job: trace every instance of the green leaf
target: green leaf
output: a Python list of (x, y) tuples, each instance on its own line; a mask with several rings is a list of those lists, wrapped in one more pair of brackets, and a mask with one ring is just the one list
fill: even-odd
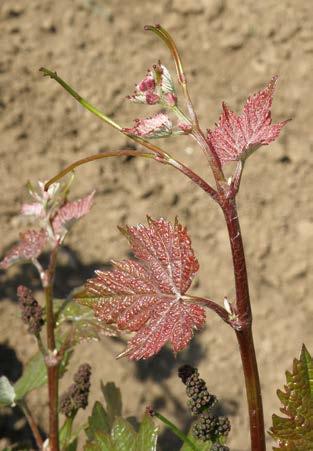
[(287, 383), (284, 387), (284, 391), (278, 389), (277, 394), (283, 406), (280, 410), (287, 417), (281, 417), (274, 414), (272, 418), (273, 424), (270, 433), (274, 439), (279, 440), (278, 447), (273, 450), (296, 451), (311, 451), (313, 448), (313, 360), (303, 344), (300, 360), (295, 359), (293, 363), (293, 372), (286, 372), (286, 377)]
[(95, 435), (94, 440), (91, 442), (87, 442), (84, 447), (84, 451), (117, 451), (110, 436), (104, 432), (100, 431), (97, 431)]
[(158, 429), (155, 425), (151, 417), (147, 415), (145, 415), (141, 424), (139, 430), (136, 441), (136, 451), (156, 451), (157, 440), (158, 436)]
[(91, 416), (88, 419), (88, 426), (85, 430), (87, 436), (90, 440), (94, 439), (95, 435), (97, 431), (102, 431), (110, 434), (110, 425), (108, 416), (105, 410), (100, 402), (96, 401), (93, 407)]
[(58, 319), (58, 324), (60, 328), (64, 322), (70, 322), (73, 327), (73, 332), (71, 345), (74, 345), (83, 341), (98, 340), (103, 336), (117, 336), (117, 331), (115, 326), (100, 322), (95, 318), (93, 310), (86, 306), (74, 301), (70, 301), (62, 311), (62, 304), (58, 301), (60, 312)]
[[(26, 365), (22, 376), (16, 383), (14, 387), (16, 394), (16, 399), (19, 400), (26, 396), (29, 392), (42, 386), (47, 383), (47, 372), (45, 363), (43, 355), (39, 352), (33, 356)], [(66, 372), (68, 363), (72, 353), (71, 351), (66, 351), (64, 355), (63, 359), (60, 365), (59, 373), (59, 377), (62, 377), (65, 372)]]
[(136, 433), (133, 428), (128, 421), (120, 417), (115, 419), (112, 429), (111, 434), (115, 447), (117, 451), (137, 451), (136, 446)]
[(14, 401), (16, 397), (16, 393), (15, 392), (14, 387), (5, 376), (1, 376), (0, 379), (0, 407), (9, 406), (14, 406)]
[(158, 430), (155, 426), (151, 417), (145, 415), (137, 433), (129, 421), (121, 417), (122, 409), (122, 403), (120, 390), (112, 382), (105, 385), (101, 382), (101, 387), (107, 406), (106, 411), (99, 401), (94, 404), (91, 415), (88, 419), (88, 425), (85, 431), (88, 439), (84, 447), (84, 451), (95, 451), (99, 450), (110, 451), (156, 451), (157, 435)]
[(42, 386), (47, 382), (47, 373), (43, 355), (39, 352), (33, 356), (26, 365), (22, 377), (15, 383), (16, 400), (22, 399), (25, 395), (33, 390)]
[[(187, 436), (189, 440), (193, 443), (197, 451), (210, 451), (212, 447), (213, 443), (210, 441), (202, 441), (198, 439), (197, 439), (189, 432), (188, 436)], [(186, 442), (185, 441), (180, 450), (181, 451), (194, 451), (192, 447)]]
[(73, 416), (66, 418), (62, 426), (59, 431), (60, 448), (62, 449), (66, 449), (68, 444), (70, 443), (72, 430), (73, 422), (74, 419), (76, 415), (76, 412)]
[(105, 386), (101, 381), (101, 389), (105, 399), (107, 408), (107, 412), (109, 420), (110, 428), (112, 426), (116, 417), (122, 416), (122, 402), (120, 389), (116, 387), (116, 385), (112, 382), (108, 382)]
[(77, 438), (75, 439), (68, 444), (65, 448), (60, 448), (64, 451), (77, 451), (78, 444), (78, 440)]

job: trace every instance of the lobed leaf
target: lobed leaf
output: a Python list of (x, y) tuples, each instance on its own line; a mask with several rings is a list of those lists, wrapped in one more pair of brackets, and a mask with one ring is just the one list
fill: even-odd
[(263, 145), (267, 145), (278, 137), (282, 128), (288, 121), (283, 121), (276, 124), (272, 124), (271, 113), (272, 100), (275, 87), (278, 77), (274, 77), (264, 89), (248, 98), (242, 113), (238, 115), (229, 109), (225, 103), (223, 103), (223, 111), (218, 124), (214, 130), (208, 132), (208, 139), (215, 151), (222, 164), (223, 165), (230, 161), (245, 160), (250, 154)]
[(277, 415), (272, 415), (273, 425), (270, 430), (270, 434), (278, 441), (278, 447), (272, 449), (278, 450), (283, 449), (287, 451), (308, 451), (312, 450), (313, 442), (313, 360), (304, 345), (303, 346), (299, 360), (295, 359), (293, 363), (293, 369), (292, 373), (288, 372), (286, 374), (287, 383), (284, 388), (284, 391), (278, 390), (277, 394), (283, 406), (280, 411), (287, 417), (281, 417)]
[(11, 248), (11, 250), (7, 253), (5, 257), (0, 263), (0, 268), (6, 269), (13, 264), (20, 260), (31, 260), (37, 258), (42, 252), (47, 241), (47, 234), (45, 230), (41, 229), (42, 230), (28, 230), (25, 232), (20, 234), (20, 240), (18, 244)]
[(136, 333), (129, 342), (125, 352), (120, 355), (128, 355), (130, 359), (136, 360), (150, 357), (158, 352), (163, 345), (169, 341), (172, 345), (173, 351), (177, 352), (185, 348), (192, 337), (194, 329), (199, 329), (204, 325), (205, 317), (204, 309), (197, 305), (184, 301), (184, 295), (190, 286), (194, 275), (198, 270), (199, 266), (191, 247), (191, 242), (185, 229), (176, 221), (174, 225), (163, 219), (155, 220), (148, 218), (148, 226), (140, 225), (120, 229), (128, 239), (135, 255), (139, 261), (127, 260), (119, 262), (113, 262), (114, 267), (113, 271), (96, 271), (96, 277), (87, 281), (84, 295), (75, 299), (80, 302), (93, 308), (96, 316), (102, 321), (109, 324), (116, 324), (118, 329), (131, 331)]

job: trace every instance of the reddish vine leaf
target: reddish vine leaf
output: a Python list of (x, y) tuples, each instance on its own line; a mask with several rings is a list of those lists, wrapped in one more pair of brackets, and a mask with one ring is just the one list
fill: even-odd
[(11, 248), (11, 250), (7, 253), (5, 257), (0, 263), (0, 268), (6, 269), (17, 261), (20, 260), (31, 260), (39, 256), (43, 250), (48, 238), (47, 234), (45, 230), (41, 229), (42, 230), (28, 230), (25, 232), (20, 234), (20, 240), (18, 244)]
[(154, 115), (154, 116), (142, 119), (135, 119), (134, 123), (134, 127), (130, 128), (124, 128), (122, 132), (133, 135), (141, 137), (154, 138), (160, 138), (168, 136), (172, 134), (173, 125), (171, 121), (167, 115), (163, 113), (158, 113)]
[(129, 100), (136, 103), (143, 103), (151, 105), (160, 104), (172, 107), (176, 105), (177, 99), (174, 85), (170, 74), (166, 67), (159, 62), (158, 64), (154, 65), (152, 69), (148, 69), (147, 73), (144, 79), (140, 81), (140, 83), (136, 85), (133, 95), (127, 97)]
[(208, 132), (208, 139), (215, 150), (220, 160), (222, 165), (230, 161), (244, 160), (252, 153), (262, 145), (267, 145), (277, 138), (282, 128), (288, 121), (283, 121), (276, 124), (272, 124), (271, 109), (274, 90), (278, 77), (274, 77), (264, 89), (248, 98), (242, 113), (238, 115), (229, 109), (227, 105), (223, 102), (223, 111), (218, 124), (214, 130)]
[(313, 448), (313, 359), (303, 344), (300, 359), (294, 359), (292, 373), (286, 371), (286, 378), (287, 382), (284, 387), (284, 391), (278, 389), (277, 394), (283, 406), (280, 410), (286, 416), (282, 417), (276, 415), (272, 415), (273, 425), (269, 433), (278, 441), (278, 447), (273, 448), (274, 450), (297, 451), (311, 451)]
[(193, 278), (199, 267), (198, 262), (194, 255), (186, 229), (181, 226), (177, 220), (172, 224), (163, 219), (153, 220), (148, 217), (148, 226), (143, 225), (121, 228), (130, 243), (135, 256), (139, 260), (125, 260), (118, 262), (113, 262), (114, 267), (112, 271), (96, 271), (96, 277), (86, 281), (86, 292), (78, 301), (93, 308), (96, 316), (101, 320), (107, 323), (116, 324), (119, 329), (136, 333), (129, 342), (125, 351), (120, 356), (126, 356), (135, 360), (148, 358), (156, 354), (166, 342), (170, 342), (175, 353), (186, 347), (192, 337), (194, 329), (200, 329), (205, 323), (205, 313), (203, 307), (184, 301), (184, 295), (190, 286)]
[(81, 199), (75, 201), (67, 202), (58, 210), (52, 222), (53, 230), (56, 235), (64, 235), (73, 222), (86, 215), (90, 211), (93, 201), (95, 190), (92, 193), (85, 197)]

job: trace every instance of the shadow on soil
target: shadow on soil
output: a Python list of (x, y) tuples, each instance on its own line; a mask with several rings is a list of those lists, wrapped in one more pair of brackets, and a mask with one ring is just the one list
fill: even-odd
[[(161, 412), (170, 402), (174, 409), (172, 421), (184, 425), (183, 429), (187, 433), (193, 420), (188, 412), (187, 399), (178, 399), (170, 390), (166, 380), (176, 375), (179, 367), (187, 363), (196, 367), (203, 358), (207, 358), (207, 351), (202, 346), (199, 340), (201, 330), (193, 339), (187, 349), (175, 356), (169, 348), (164, 348), (153, 358), (146, 361), (135, 362), (135, 377), (143, 383), (149, 380), (160, 384), (163, 395), (153, 399), (153, 407)], [(87, 265), (82, 263), (77, 253), (65, 245), (60, 251), (55, 279), (55, 297), (64, 298), (74, 289), (82, 285), (85, 280), (93, 276), (94, 270), (99, 268), (108, 269), (112, 266), (108, 263), (97, 262)], [(0, 415), (0, 438), (6, 438), (10, 443), (23, 442), (24, 449), (34, 447), (31, 432), (21, 412), (18, 408), (11, 409), (7, 407)], [(12, 276), (7, 276), (4, 271), (0, 271), (0, 299), (8, 298), (13, 302), (17, 302), (16, 293), (17, 287), (22, 284), (37, 292), (41, 288), (37, 272), (31, 264), (26, 264), (16, 265), (16, 269)], [(14, 382), (22, 375), (22, 364), (18, 359), (14, 350), (5, 343), (0, 345), (0, 375), (6, 375), (10, 381)], [(167, 428), (158, 438), (158, 451), (171, 451), (180, 449), (182, 443)], [(219, 415), (234, 415), (239, 407), (231, 400), (223, 404), (219, 403), (215, 411)], [(43, 255), (41, 262), (45, 268), (48, 262), (48, 255)], [(180, 380), (177, 376), (177, 383), (181, 384)], [(214, 392), (214, 386), (209, 388)]]

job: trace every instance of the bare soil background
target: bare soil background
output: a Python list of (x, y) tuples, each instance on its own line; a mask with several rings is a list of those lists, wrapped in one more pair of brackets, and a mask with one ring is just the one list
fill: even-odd
[[(87, 0), (27, 0), (1, 0), (0, 33), (0, 115), (1, 194), (0, 203), (1, 253), (14, 243), (23, 224), (17, 213), (26, 195), (26, 180), (46, 180), (75, 159), (106, 149), (124, 148), (130, 142), (83, 109), (54, 82), (41, 76), (37, 70), (42, 64), (55, 70), (84, 96), (124, 126), (130, 126), (134, 118), (152, 111), (126, 103), (125, 98), (151, 65), (159, 59), (173, 71), (168, 51), (156, 37), (143, 31), (146, 23), (160, 23), (173, 34), (182, 53), (193, 99), (203, 127), (212, 127), (220, 113), (222, 99), (238, 111), (247, 96), (264, 86), (274, 74), (279, 74), (279, 83), (273, 106), (274, 120), (293, 119), (283, 131), (279, 141), (258, 151), (247, 163), (238, 201), (249, 271), (253, 306), (255, 339), (263, 391), (266, 425), (270, 427), (272, 412), (278, 412), (279, 404), (275, 391), (284, 384), (284, 372), (299, 354), (303, 341), (313, 353), (312, 325), (313, 207), (312, 199), (313, 141), (313, 53), (312, 6), (310, 1), (198, 0), (121, 1)], [(166, 167), (137, 159), (115, 159), (85, 166), (78, 170), (72, 195), (83, 195), (97, 188), (96, 202), (89, 216), (75, 226), (61, 255), (57, 279), (57, 296), (64, 295), (112, 258), (124, 258), (128, 252), (127, 242), (115, 229), (118, 224), (143, 222), (147, 213), (153, 217), (179, 218), (188, 228), (201, 267), (192, 293), (222, 300), (226, 294), (232, 300), (234, 293), (229, 246), (222, 216), (215, 204), (181, 175)], [(241, 365), (234, 333), (209, 312), (205, 329), (195, 337), (189, 349), (175, 357), (166, 349), (153, 359), (137, 363), (114, 359), (124, 346), (122, 341), (105, 338), (101, 342), (82, 344), (73, 356), (71, 368), (60, 384), (65, 390), (78, 363), (89, 362), (94, 370), (90, 406), (100, 397), (100, 380), (113, 381), (122, 388), (125, 415), (142, 416), (146, 404), (153, 404), (182, 426), (188, 427), (190, 420), (185, 403), (184, 388), (177, 377), (177, 366), (186, 362), (197, 365), (210, 390), (222, 400), (222, 411), (231, 416), (232, 427), (230, 446), (233, 451), (249, 451), (248, 423)], [(15, 292), (19, 283), (27, 283), (38, 291), (37, 276), (27, 264), (0, 273), (1, 288), (0, 371), (14, 381), (20, 376), (23, 366), (35, 351), (35, 341), (28, 336), (18, 317)], [(188, 138), (166, 140), (164, 146), (206, 177), (210, 177), (203, 155)], [(31, 435), (19, 414), (8, 409), (0, 415), (1, 447)], [(47, 397), (44, 389), (30, 396), (30, 405), (43, 431), (47, 429)], [(162, 432), (159, 448), (163, 451), (178, 450), (178, 443), (166, 432)], [(269, 450), (273, 441), (268, 437)]]

